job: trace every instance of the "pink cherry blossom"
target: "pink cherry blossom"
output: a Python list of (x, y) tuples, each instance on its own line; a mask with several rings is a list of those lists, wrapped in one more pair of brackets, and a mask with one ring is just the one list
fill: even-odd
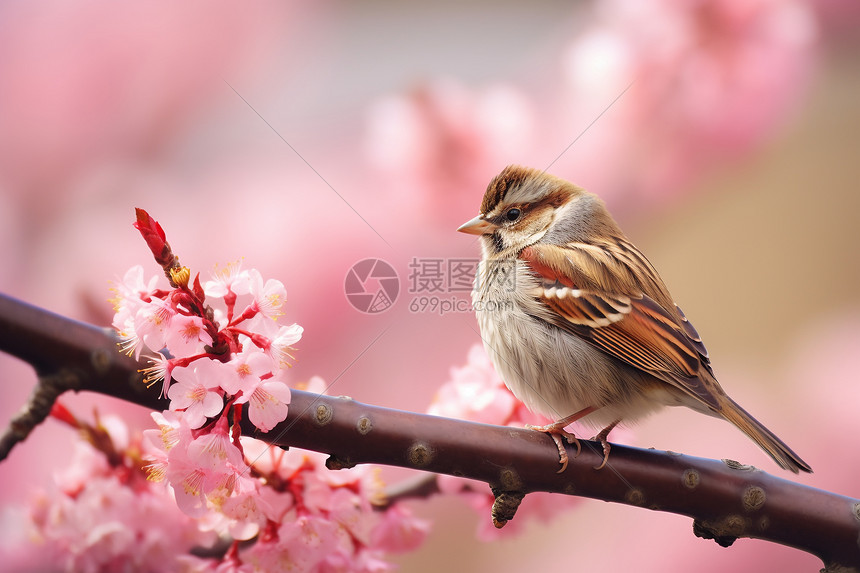
[(126, 316), (122, 316), (118, 313), (111, 324), (116, 329), (119, 340), (120, 351), (128, 356), (133, 356), (135, 360), (139, 360), (143, 347), (142, 341), (135, 330), (134, 321), (134, 316), (130, 314), (126, 314)]
[(289, 366), (293, 357), (290, 352), (295, 349), (291, 346), (296, 343), (301, 339), (303, 332), (303, 328), (297, 324), (293, 324), (288, 326), (282, 326), (270, 343), (268, 351), (274, 360), (276, 368), (284, 368)]
[(275, 380), (264, 380), (251, 385), (251, 391), (236, 402), (240, 403), (246, 400), (249, 405), (248, 413), (250, 421), (263, 432), (267, 432), (286, 419), (291, 396), (289, 387), (283, 382)]
[(150, 386), (160, 381), (162, 382), (162, 388), (161, 395), (166, 397), (172, 378), (172, 371), (175, 366), (173, 361), (166, 358), (161, 352), (157, 352), (154, 356), (147, 357), (151, 365), (141, 370), (144, 375), (144, 383)]
[[(414, 517), (408, 509), (396, 505), (381, 512), (371, 508), (370, 502), (380, 491), (381, 484), (375, 471), (365, 466), (333, 472), (325, 468), (326, 455), (298, 450), (283, 451), (253, 439), (243, 437), (242, 444), (253, 466), (263, 473), (274, 473), (295, 486), (290, 489), (300, 503), (300, 508), (293, 504), (287, 495), (270, 493), (266, 499), (275, 514), (269, 518), (289, 525), (280, 526), (277, 535), (282, 553), (292, 555), (293, 544), (302, 540), (306, 545), (299, 554), (302, 564), (318, 561), (320, 570), (371, 571), (387, 570), (391, 567), (384, 559), (386, 552), (408, 551), (420, 545), (426, 534), (429, 524)], [(279, 549), (261, 543), (242, 555), (252, 562), (261, 564)], [(324, 533), (331, 538), (326, 541), (315, 537)], [(321, 378), (312, 383), (324, 389)], [(324, 545), (328, 551), (315, 551)]]
[(284, 518), (285, 512), (280, 512), (274, 508), (283, 504), (273, 504), (269, 502), (273, 497), (292, 507), (292, 497), (288, 494), (277, 492), (270, 488), (263, 487), (259, 482), (253, 481), (256, 487), (247, 491), (240, 491), (223, 500), (220, 505), (220, 513), (226, 519), (226, 524), (216, 527), (216, 530), (224, 532), (232, 538), (239, 540), (246, 540), (258, 535), (262, 528), (268, 520), (279, 522)]
[(158, 277), (152, 277), (148, 282), (144, 280), (143, 267), (138, 264), (127, 271), (121, 281), (115, 282), (111, 290), (116, 294), (111, 300), (114, 306), (115, 313), (112, 324), (117, 331), (120, 338), (120, 348), (126, 354), (139, 359), (143, 347), (141, 339), (135, 327), (135, 318), (139, 310), (147, 304), (142, 297), (147, 297), (154, 288)]
[(233, 442), (227, 432), (226, 420), (222, 417), (217, 423), (196, 437), (192, 437), (188, 434), (182, 434), (179, 441), (167, 453), (167, 462), (164, 475), (173, 489), (178, 506), (189, 516), (200, 518), (207, 516), (213, 508), (219, 508), (236, 493), (251, 495), (257, 491), (258, 484), (251, 476), (243, 455)]
[[(257, 349), (246, 350), (234, 356), (227, 366), (235, 371), (235, 375), (227, 377), (221, 382), (222, 390), (231, 395), (236, 395), (241, 392), (248, 396), (260, 382), (263, 376), (272, 372), (273, 365), (270, 357)], [(253, 348), (250, 344), (248, 348)]]
[(171, 321), (177, 312), (171, 308), (168, 303), (160, 299), (155, 298), (143, 305), (137, 310), (134, 319), (134, 330), (148, 348), (157, 353), (166, 346), (166, 339)]
[(33, 515), (36, 535), (42, 543), (43, 550), (54, 554), (57, 564), (70, 571), (105, 571), (116, 570), (159, 571), (172, 568), (177, 556), (188, 552), (195, 543), (205, 541), (210, 536), (197, 530), (192, 521), (177, 513), (175, 502), (159, 486), (137, 490), (130, 488), (115, 476), (93, 475), (82, 490), (72, 497), (59, 493), (41, 498)]
[(202, 352), (204, 346), (212, 344), (212, 337), (205, 331), (203, 321), (200, 317), (179, 315), (174, 316), (165, 337), (165, 344), (174, 356), (190, 356)]
[(163, 412), (152, 412), (151, 416), (159, 427), (159, 430), (144, 430), (143, 435), (152, 446), (165, 452), (167, 452), (181, 442), (189, 443), (191, 434), (190, 429), (187, 423), (187, 419), (179, 412), (167, 410)]
[(199, 529), (193, 521), (181, 513), (163, 485), (144, 480), (142, 475), (134, 473), (127, 436), (127, 430), (118, 418), (106, 418), (103, 422), (112, 442), (111, 449), (120, 456), (120, 464), (108, 464), (103, 454), (88, 443), (78, 441), (73, 462), (68, 471), (57, 473), (54, 489), (41, 493), (34, 502), (31, 512), (31, 533), (39, 544), (40, 551), (50, 557), (54, 565), (50, 570), (92, 571), (131, 570), (152, 572), (173, 569), (178, 566), (177, 557), (187, 553), (194, 545), (207, 546), (212, 543), (212, 535)]
[(227, 432), (226, 423), (218, 422), (210, 431), (199, 436), (189, 443), (186, 451), (187, 461), (198, 470), (190, 472), (196, 477), (202, 472), (202, 480), (199, 485), (199, 493), (205, 497), (208, 503), (220, 507), (236, 492), (243, 492), (247, 495), (257, 493), (257, 484), (251, 478), (242, 453), (233, 443)]
[(135, 265), (128, 270), (120, 281), (114, 282), (111, 289), (116, 295), (110, 300), (114, 305), (114, 310), (118, 313), (124, 308), (131, 307), (136, 310), (144, 301), (154, 289), (157, 283), (158, 276), (153, 276), (148, 280), (145, 279), (144, 270), (141, 265)]
[[(222, 267), (216, 266), (212, 274), (213, 280), (207, 281), (203, 286), (205, 295), (211, 299), (222, 299), (226, 309), (216, 309), (219, 322), (228, 323), (233, 322), (235, 307), (238, 296), (248, 294), (250, 290), (250, 275), (248, 271), (241, 269), (241, 261), (237, 261)], [(257, 312), (250, 306), (247, 310), (249, 316)]]
[(469, 420), (485, 423), (506, 424), (514, 413), (518, 402), (506, 387), (493, 368), (488, 356), (480, 345), (475, 345), (469, 350), (467, 365), (451, 369), (451, 381), (441, 386), (428, 410), (430, 414)]
[(394, 504), (384, 512), (382, 520), (374, 530), (372, 536), (372, 545), (380, 550), (395, 552), (405, 552), (417, 549), (423, 542), (429, 531), (429, 525), (427, 521), (415, 518), (411, 511), (401, 504)]
[[(381, 485), (373, 469), (361, 466), (338, 472), (326, 470), (324, 454), (296, 450), (284, 451), (248, 437), (240, 439), (241, 449), (230, 437), (226, 416), (201, 431), (192, 431), (183, 412), (152, 413), (161, 430), (146, 430), (143, 443), (144, 458), (164, 466), (162, 484), (150, 470), (150, 481), (143, 481), (136, 465), (114, 469), (99, 452), (82, 443), (87, 466), (65, 478), (66, 490), (57, 501), (44, 500), (33, 510), (33, 520), (55, 554), (48, 561), (63, 564), (74, 570), (113, 570), (132, 562), (135, 570), (154, 571), (181, 565), (192, 571), (248, 571), (250, 567), (274, 571), (390, 571), (386, 553), (415, 549), (427, 533), (427, 523), (414, 517), (407, 509), (396, 505), (383, 511), (372, 509), (371, 500), (378, 497)], [(214, 534), (232, 541), (248, 541), (220, 558), (202, 559), (188, 555), (193, 543), (206, 548)], [(123, 445), (137, 443), (116, 420), (105, 419), (111, 436), (116, 436), (116, 448), (130, 447), (131, 455), (139, 455), (137, 448)], [(130, 477), (140, 485), (129, 488), (122, 480)], [(173, 548), (168, 559), (160, 551)], [(252, 471), (240, 450), (246, 450)], [(323, 389), (324, 384), (318, 379), (311, 383)], [(103, 479), (115, 473), (126, 477)]]
[(249, 271), (241, 269), (241, 261), (236, 261), (223, 266), (216, 266), (212, 274), (212, 280), (206, 281), (203, 285), (204, 291), (207, 297), (222, 298), (229, 293), (236, 295), (242, 295), (250, 292), (250, 276)]
[(303, 515), (294, 520), (285, 520), (278, 530), (279, 543), (283, 552), (289, 556), (293, 564), (300, 570), (312, 570), (319, 567), (337, 547), (338, 536), (336, 523), (322, 516)]
[(217, 424), (211, 432), (200, 435), (188, 444), (187, 453), (189, 460), (200, 467), (216, 470), (221, 470), (225, 468), (242, 472), (247, 469), (242, 452), (235, 446), (225, 430)]
[(200, 518), (207, 514), (208, 508), (206, 498), (206, 488), (211, 482), (215, 474), (197, 465), (187, 456), (187, 447), (174, 447), (168, 453), (164, 475), (173, 490), (177, 505), (185, 514), (191, 517)]
[(168, 394), (171, 410), (184, 410), (184, 417), (190, 428), (198, 428), (204, 424), (207, 418), (219, 414), (222, 410), (224, 404), (222, 396), (216, 391), (220, 387), (221, 379), (227, 375), (224, 368), (213, 361), (207, 360), (198, 360), (189, 367), (180, 366), (173, 370), (172, 377), (177, 382), (169, 387)]
[(358, 541), (363, 545), (369, 544), (372, 531), (377, 522), (370, 506), (369, 500), (343, 486), (334, 490), (329, 503), (329, 518), (341, 526), (347, 529), (351, 537)]
[(162, 412), (153, 412), (151, 416), (158, 426), (159, 430), (149, 429), (142, 431), (144, 451), (143, 459), (149, 462), (144, 468), (150, 481), (159, 482), (166, 479), (169, 462), (169, 452), (178, 445), (183, 453), (192, 439), (191, 430), (182, 412), (176, 412), (168, 410)]
[(255, 269), (248, 270), (249, 282), (249, 291), (254, 300), (252, 306), (254, 310), (263, 316), (268, 318), (275, 319), (282, 314), (281, 309), (287, 297), (287, 293), (283, 283), (275, 279), (269, 279), (264, 282), (260, 273)]

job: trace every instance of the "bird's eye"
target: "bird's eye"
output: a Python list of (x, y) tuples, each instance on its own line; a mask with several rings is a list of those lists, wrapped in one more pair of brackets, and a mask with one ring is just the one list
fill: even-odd
[(510, 221), (514, 221), (518, 219), (521, 213), (520, 209), (516, 208), (513, 208), (508, 210), (506, 214), (506, 218)]

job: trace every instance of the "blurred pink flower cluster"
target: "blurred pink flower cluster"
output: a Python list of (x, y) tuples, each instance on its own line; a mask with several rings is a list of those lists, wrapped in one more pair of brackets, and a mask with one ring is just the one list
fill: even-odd
[[(127, 428), (118, 418), (110, 417), (91, 426), (75, 419), (61, 406), (54, 415), (79, 429), (89, 440), (77, 442), (75, 462), (56, 478), (57, 489), (37, 496), (31, 510), (30, 525), (35, 543), (25, 549), (19, 548), (14, 560), (51, 569), (94, 572), (107, 571), (306, 571), (380, 572), (392, 569), (385, 554), (413, 550), (422, 543), (429, 526), (398, 504), (377, 512), (370, 503), (383, 494), (376, 470), (368, 466), (332, 472), (324, 467), (325, 455), (294, 450), (284, 451), (250, 438), (241, 438), (241, 451), (226, 437), (214, 433), (194, 440), (189, 447), (189, 460), (205, 461), (207, 475), (187, 476), (180, 486), (171, 488), (152, 480), (152, 467), (143, 460), (158, 457), (165, 443), (179, 443), (178, 433), (189, 430), (169, 425), (177, 417), (171, 412), (153, 414), (162, 430), (145, 430), (143, 437), (129, 440)], [(234, 476), (230, 487), (243, 493), (192, 507), (183, 501), (196, 478), (203, 481), (224, 475), (224, 468), (242, 466), (246, 470)], [(325, 391), (321, 378), (310, 381), (308, 391)], [(229, 481), (216, 479), (225, 494)]]
[(241, 8), (226, 2), (202, 3), (194, 1), (177, 5), (161, 2), (121, 5), (103, 0), (68, 1), (52, 0), (38, 5), (4, 3), (0, 8), (0, 73), (5, 79), (0, 98), (0, 164), (5, 182), (11, 183), (21, 199), (39, 210), (51, 210), (59, 190), (90, 170), (112, 162), (153, 155), (180, 135), (197, 108), (207, 105), (225, 72), (246, 63), (258, 47), (252, 40), (275, 34), (275, 19), (283, 25), (282, 11), (291, 3), (264, 2)]
[(809, 3), (801, 0), (721, 0), (713, 3), (696, 0), (661, 0), (646, 3), (606, 0), (595, 4), (595, 19), (589, 28), (572, 42), (566, 54), (565, 69), (571, 100), (587, 106), (606, 105), (629, 84), (632, 92), (621, 99), (617, 111), (606, 115), (603, 130), (614, 136), (587, 148), (586, 153), (624, 162), (628, 176), (609, 169), (602, 188), (612, 193), (642, 193), (647, 200), (674, 196), (715, 165), (747, 154), (770, 138), (783, 124), (805, 94), (815, 55), (818, 22)]
[(199, 528), (197, 523), (179, 510), (168, 488), (145, 479), (139, 439), (130, 439), (126, 426), (119, 418), (108, 416), (91, 425), (75, 419), (61, 407), (55, 407), (55, 416), (74, 426), (89, 439), (76, 441), (72, 464), (55, 475), (56, 489), (40, 492), (33, 501), (30, 511), (31, 546), (19, 548), (22, 570), (56, 570), (89, 572), (112, 571), (150, 571), (179, 570), (182, 559), (195, 546), (208, 547), (216, 540), (213, 533)]
[(456, 225), (464, 213), (471, 213), (477, 209), (478, 194), (462, 190), (481, 190), (501, 167), (514, 161), (522, 163), (529, 154), (536, 125), (536, 110), (524, 92), (512, 85), (499, 84), (483, 88), (471, 89), (451, 79), (433, 81), (402, 94), (388, 94), (377, 101), (369, 108), (365, 146), (369, 165), (384, 175), (384, 185), (390, 189), (408, 188), (421, 207), (417, 213), (427, 211), (428, 223)]
[[(374, 509), (372, 503), (383, 499), (382, 483), (375, 468), (368, 466), (332, 471), (325, 467), (326, 455), (298, 450), (283, 451), (257, 440), (243, 437), (241, 442), (255, 479), (261, 484), (255, 496), (227, 501), (221, 516), (226, 518), (218, 528), (223, 537), (225, 530), (234, 539), (256, 538), (254, 545), (243, 546), (225, 559), (232, 559), (236, 571), (334, 571), (377, 572), (391, 570), (391, 565), (385, 561), (386, 554), (414, 550), (422, 543), (429, 527), (425, 521), (415, 518), (407, 508), (394, 503), (383, 511)], [(325, 386), (321, 378), (313, 378), (305, 389), (312, 392), (324, 393)], [(215, 571), (214, 562), (201, 561), (194, 571)], [(260, 516), (258, 527), (248, 527), (248, 518), (255, 514)]]
[[(802, 0), (721, 0), (713, 3), (696, 0), (660, 0), (653, 2), (605, 0), (593, 4), (593, 16), (555, 62), (555, 70), (534, 70), (530, 84), (469, 87), (450, 80), (434, 80), (410, 91), (380, 98), (368, 116), (366, 147), (371, 165), (385, 173), (394, 191), (406, 183), (434, 207), (434, 215), (475, 212), (475, 197), (462, 190), (480, 188), (509, 162), (547, 168), (596, 192), (615, 206), (633, 211), (656, 200), (666, 201), (694, 188), (693, 181), (717, 165), (749, 153), (768, 140), (790, 116), (804, 96), (815, 58), (817, 23), (812, 7)], [(567, 147), (582, 134), (583, 141)]]
[[(464, 366), (452, 368), (450, 380), (441, 386), (428, 409), (429, 414), (462, 419), (489, 424), (517, 427), (545, 425), (554, 421), (532, 413), (513, 395), (496, 372), (482, 345), (475, 345), (469, 350), (467, 362)], [(485, 483), (443, 475), (437, 478), (441, 493), (462, 495), (481, 517), (478, 527), (478, 538), (487, 541), (521, 532), (527, 520), (547, 521), (576, 506), (581, 500), (571, 496), (561, 496), (538, 492), (527, 495), (517, 511), (516, 518), (501, 529), (494, 528), (490, 518), (494, 497)], [(576, 436), (590, 438), (591, 434), (582, 424), (574, 423), (569, 427)], [(622, 429), (616, 435), (623, 440), (629, 437), (629, 433)]]
[(523, 427), (527, 424), (542, 425), (553, 421), (528, 411), (522, 402), (516, 399), (496, 372), (487, 354), (482, 345), (476, 344), (469, 349), (466, 365), (451, 368), (451, 378), (439, 388), (427, 411), (429, 414), (467, 420), (489, 424)]

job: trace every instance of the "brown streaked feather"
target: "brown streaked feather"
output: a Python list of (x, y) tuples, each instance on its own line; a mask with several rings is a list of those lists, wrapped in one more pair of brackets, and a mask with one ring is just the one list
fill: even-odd
[[(629, 242), (622, 249), (574, 243), (566, 246), (535, 244), (522, 251), (520, 256), (542, 280), (544, 288), (536, 289), (535, 297), (549, 309), (556, 325), (586, 340), (609, 355), (670, 384), (702, 402), (715, 411), (722, 410), (718, 395), (723, 391), (707, 376), (699, 378), (701, 369), (711, 373), (705, 348), (698, 336), (671, 300), (655, 270)], [(646, 290), (654, 292), (661, 299), (668, 302), (668, 308), (658, 303)], [(634, 274), (629, 264), (636, 264), (640, 272)], [(645, 278), (637, 281), (636, 276)]]
[(779, 466), (798, 474), (800, 470), (812, 473), (811, 467), (796, 454), (789, 446), (729, 397), (724, 397), (729, 406), (723, 408), (722, 414), (726, 419), (740, 429), (770, 455)]
[(510, 165), (491, 180), (484, 195), (480, 209), (482, 214), (486, 214), (492, 211), (505, 197), (511, 189), (521, 186), (525, 181), (534, 176), (534, 170), (516, 165)]
[[(625, 296), (612, 296), (563, 287), (552, 286), (548, 288), (543, 288), (535, 295), (540, 299), (550, 308), (569, 323), (592, 328), (606, 327), (623, 319), (632, 309), (630, 298)], [(572, 298), (576, 301), (571, 303)]]
[(703, 363), (707, 368), (709, 372), (713, 375), (713, 372), (711, 368), (709, 354), (700, 336), (692, 324), (687, 318), (682, 309), (675, 303), (675, 309), (685, 333), (696, 348), (700, 355)]

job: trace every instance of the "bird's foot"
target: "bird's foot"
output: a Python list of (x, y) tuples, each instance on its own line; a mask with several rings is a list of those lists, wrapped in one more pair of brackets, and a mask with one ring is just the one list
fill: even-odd
[(561, 419), (551, 424), (540, 426), (526, 425), (526, 428), (549, 434), (557, 446), (559, 454), (559, 462), (562, 466), (556, 473), (563, 473), (568, 466), (569, 458), (565, 447), (562, 438), (577, 448), (576, 457), (581, 453), (581, 443), (575, 435), (563, 429), (570, 424), (595, 411), (597, 407), (589, 406), (571, 415)]
[(559, 426), (560, 422), (555, 423), (542, 426), (526, 425), (525, 428), (549, 434), (557, 446), (559, 454), (559, 462), (562, 466), (556, 473), (563, 473), (569, 464), (569, 458), (562, 438), (570, 444), (574, 445), (577, 449), (575, 457), (579, 455), (581, 451), (581, 444), (578, 438), (573, 434), (564, 430), (564, 426)]
[(595, 440), (599, 440), (602, 446), (604, 455), (602, 463), (594, 468), (596, 470), (601, 470), (606, 466), (611, 448), (610, 444), (607, 440), (609, 434), (621, 420), (617, 420), (602, 430), (598, 435), (593, 438)]

